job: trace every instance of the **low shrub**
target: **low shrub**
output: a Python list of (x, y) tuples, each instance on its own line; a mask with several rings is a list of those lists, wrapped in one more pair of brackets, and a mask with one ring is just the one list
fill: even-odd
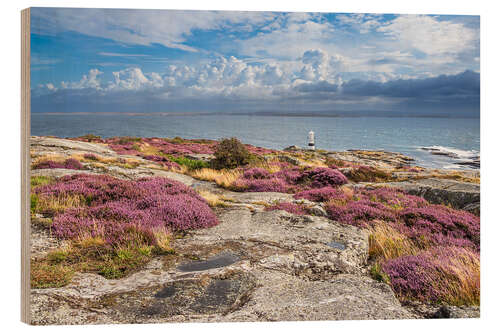
[(348, 181), (346, 177), (342, 173), (337, 170), (329, 168), (320, 167), (310, 170), (304, 171), (298, 180), (298, 182), (307, 184), (311, 187), (315, 188), (319, 188), (329, 186), (339, 186), (347, 183)]
[(214, 154), (215, 158), (211, 162), (211, 166), (217, 169), (225, 169), (223, 168), (232, 169), (246, 165), (250, 162), (250, 154), (246, 146), (241, 143), (238, 139), (234, 138), (221, 140), (217, 146), (216, 146)]

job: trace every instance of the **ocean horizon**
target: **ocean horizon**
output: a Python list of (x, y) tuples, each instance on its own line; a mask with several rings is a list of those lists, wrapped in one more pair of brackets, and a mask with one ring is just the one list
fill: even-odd
[[(293, 145), (305, 147), (308, 132), (312, 130), (316, 136), (316, 148), (334, 151), (343, 151), (351, 149), (383, 150), (403, 153), (415, 159), (415, 165), (434, 168), (465, 169), (470, 167), (456, 164), (456, 162), (467, 162), (479, 156), (480, 148), (480, 118), (433, 116), (370, 116), (318, 115), (312, 116), (302, 113), (283, 113), (279, 110), (279, 115), (272, 114), (240, 113), (136, 113), (132, 112), (120, 113), (31, 113), (31, 135), (40, 136), (75, 137), (87, 134), (93, 134), (103, 137), (126, 136), (149, 137), (180, 137), (192, 139), (219, 139), (227, 137), (236, 137), (243, 142), (267, 148), (280, 149)], [(437, 155), (421, 148), (431, 148), (441, 153), (455, 156)]]

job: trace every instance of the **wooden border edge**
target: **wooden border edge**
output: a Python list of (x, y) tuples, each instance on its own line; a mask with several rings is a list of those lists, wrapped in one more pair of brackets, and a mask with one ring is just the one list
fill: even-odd
[(31, 324), (30, 307), (30, 209), (30, 183), (29, 179), (30, 167), (30, 156), (29, 152), (30, 136), (30, 101), (31, 97), (30, 90), (30, 7), (21, 11), (21, 321), (28, 324)]

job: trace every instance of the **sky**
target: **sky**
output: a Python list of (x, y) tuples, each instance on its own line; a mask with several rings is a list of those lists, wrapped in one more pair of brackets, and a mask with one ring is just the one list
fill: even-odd
[(310, 112), (381, 113), (478, 117), (480, 84), (479, 39), (480, 16), (311, 13), (203, 11), (99, 9), (31, 8), (31, 72), (32, 112)]

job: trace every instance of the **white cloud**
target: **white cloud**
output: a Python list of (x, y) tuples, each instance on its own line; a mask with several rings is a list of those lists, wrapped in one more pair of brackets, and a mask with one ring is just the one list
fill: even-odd
[(97, 90), (102, 90), (101, 84), (98, 76), (104, 73), (96, 69), (91, 69), (88, 74), (83, 75), (82, 79), (78, 82), (64, 82), (66, 81), (61, 82), (61, 87), (64, 89), (84, 89), (89, 88)]
[[(306, 13), (290, 13), (284, 18), (284, 23), (279, 25), (279, 28), (274, 27), (278, 24), (273, 25), (274, 30), (264, 33), (259, 33), (254, 37), (242, 40), (236, 41), (239, 53), (249, 56), (257, 56), (261, 57), (267, 55), (275, 58), (284, 59), (296, 59), (309, 49), (320, 48), (325, 49), (325, 44), (332, 46), (331, 40), (335, 30), (332, 24), (328, 22), (313, 20), (314, 15)], [(327, 46), (326, 48), (332, 48)]]
[(416, 49), (428, 55), (455, 54), (468, 50), (474, 47), (474, 43), (477, 38), (477, 33), (475, 30), (468, 28), (462, 24), (449, 21), (440, 21), (434, 17), (422, 15), (401, 15), (387, 24), (380, 27), (377, 30), (400, 42), (403, 47)]
[(185, 44), (186, 37), (190, 35), (193, 30), (200, 29), (204, 30), (219, 29), (230, 26), (234, 30), (247, 31), (253, 27), (263, 25), (274, 19), (274, 14), (267, 12), (233, 12), (162, 10), (95, 9), (49, 8), (33, 8), (32, 13), (32, 29), (38, 33), (55, 35), (63, 31), (75, 31), (86, 35), (112, 39), (118, 42), (130, 44), (149, 45), (153, 43), (158, 43), (168, 47), (194, 52), (198, 49)]
[[(62, 82), (60, 88), (69, 90), (92, 89), (103, 93), (125, 91), (148, 91), (165, 98), (200, 98), (209, 97), (274, 99), (287, 93), (298, 94), (292, 89), (300, 84), (337, 84), (342, 82), (338, 74), (344, 62), (344, 57), (335, 54), (331, 55), (320, 49), (307, 50), (292, 66), (289, 62), (256, 63), (252, 65), (233, 56), (227, 58), (220, 57), (207, 64), (192, 66), (185, 65), (181, 66), (170, 65), (164, 73), (144, 73), (140, 68), (132, 67), (118, 71), (112, 72), (112, 80), (104, 83), (100, 78), (104, 73), (96, 69), (92, 69), (77, 82)], [(45, 93), (50, 93), (49, 88), (58, 89), (49, 83), (43, 87)]]

